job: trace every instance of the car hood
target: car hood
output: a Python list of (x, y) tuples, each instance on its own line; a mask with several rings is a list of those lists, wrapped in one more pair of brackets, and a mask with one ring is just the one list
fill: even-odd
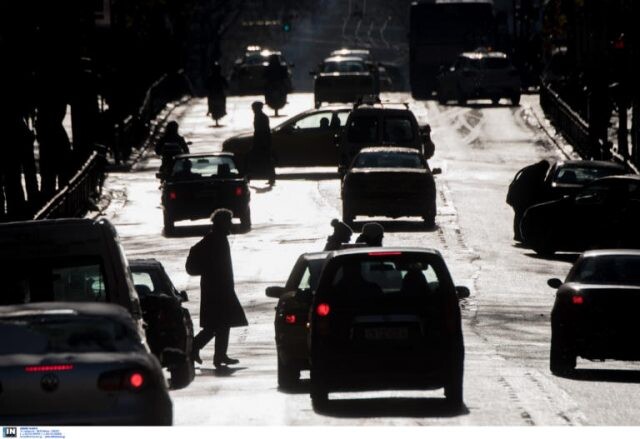
[(243, 140), (252, 139), (253, 137), (253, 131), (247, 130), (248, 131), (243, 131), (233, 136), (226, 139), (223, 143), (223, 145), (229, 143), (231, 143), (238, 140)]

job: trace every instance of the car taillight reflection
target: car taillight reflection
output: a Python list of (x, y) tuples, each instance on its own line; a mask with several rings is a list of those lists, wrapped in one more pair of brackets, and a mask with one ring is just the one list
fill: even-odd
[(320, 303), (316, 308), (316, 312), (318, 316), (323, 317), (327, 316), (330, 312), (330, 307), (329, 305), (325, 303)]
[(171, 191), (170, 193), (169, 191), (169, 199), (172, 200), (176, 200), (177, 198), (177, 193), (175, 191)]
[(575, 305), (582, 305), (584, 302), (584, 297), (579, 295), (576, 295), (572, 296), (572, 303)]
[(288, 324), (295, 324), (297, 320), (296, 317), (296, 315), (292, 314), (290, 314), (285, 316), (285, 322)]
[(240, 186), (239, 186), (235, 188), (235, 195), (238, 196), (242, 196), (244, 192), (243, 188)]

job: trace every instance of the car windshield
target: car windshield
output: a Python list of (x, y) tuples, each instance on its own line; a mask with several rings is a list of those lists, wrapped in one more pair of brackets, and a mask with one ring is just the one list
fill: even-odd
[(356, 157), (354, 164), (354, 168), (406, 168), (421, 169), (425, 168), (418, 154), (399, 152), (362, 152)]
[(436, 262), (437, 258), (430, 255), (425, 255), (397, 252), (380, 252), (367, 255), (359, 255), (341, 258), (339, 264), (333, 265), (327, 273), (329, 284), (324, 284), (320, 288), (329, 287), (325, 291), (335, 298), (342, 298), (346, 299), (382, 296), (412, 296), (425, 297), (444, 293), (442, 286), (447, 283), (448, 275), (443, 264)]
[(239, 172), (232, 158), (225, 156), (211, 156), (209, 157), (191, 157), (178, 159), (174, 164), (172, 172), (172, 177), (176, 178), (203, 177), (214, 177), (237, 176)]
[(0, 261), (0, 277), (3, 283), (3, 293), (0, 297), (0, 305), (20, 304), (34, 302), (53, 301), (57, 302), (62, 301), (102, 302), (107, 301), (107, 286), (101, 259), (95, 256), (80, 256), (72, 258), (37, 258), (26, 260), (10, 260)]
[(323, 72), (328, 73), (341, 72), (339, 73), (360, 72), (364, 72), (365, 68), (363, 63), (358, 61), (332, 61), (324, 63)]
[(624, 172), (616, 168), (602, 167), (603, 168), (593, 167), (563, 166), (558, 169), (555, 174), (553, 179), (555, 183), (564, 184), (570, 184), (583, 185), (597, 179), (609, 176), (620, 174)]
[(599, 284), (640, 286), (640, 256), (632, 255), (606, 255), (602, 256), (583, 258), (579, 264), (570, 272), (567, 282), (574, 282), (592, 284)]
[(116, 320), (103, 317), (67, 316), (40, 316), (5, 318), (0, 321), (0, 338), (4, 341), (0, 345), (0, 355), (23, 354), (40, 355), (50, 353), (76, 353), (145, 351), (138, 336), (131, 328)]

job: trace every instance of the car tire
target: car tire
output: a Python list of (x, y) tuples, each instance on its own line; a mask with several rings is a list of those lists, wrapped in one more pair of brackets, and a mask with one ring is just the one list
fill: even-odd
[(278, 384), (279, 388), (284, 389), (291, 389), (296, 387), (299, 385), (300, 373), (299, 369), (285, 365), (282, 361), (278, 355), (278, 359), (277, 368), (278, 366), (277, 374)]
[(446, 96), (444, 92), (443, 87), (439, 86), (437, 90), (437, 100), (440, 105), (445, 105), (447, 102)]
[(320, 373), (316, 370), (312, 369), (310, 375), (311, 380), (310, 387), (310, 395), (312, 403), (313, 408), (317, 410), (321, 410), (326, 409), (329, 401), (328, 398), (328, 390), (324, 381)]
[(575, 352), (566, 347), (569, 343), (561, 337), (553, 334), (553, 332), (558, 330), (552, 328), (552, 335), (550, 351), (550, 371), (557, 376), (566, 376), (570, 374), (575, 370), (577, 357)]
[(513, 106), (519, 106), (521, 98), (521, 97), (520, 93), (514, 93), (510, 98), (511, 102)]
[(175, 231), (175, 226), (173, 218), (167, 213), (163, 211), (163, 218), (164, 232), (166, 236), (172, 235)]
[(494, 106), (499, 104), (500, 100), (500, 97), (493, 97), (492, 96), (491, 101)]
[(427, 215), (422, 217), (423, 218), (424, 226), (428, 229), (434, 229), (436, 226), (435, 215)]
[(171, 389), (181, 389), (186, 387), (192, 382), (195, 377), (195, 368), (193, 360), (187, 359), (184, 363), (171, 369), (170, 371), (171, 375), (170, 381)]
[(463, 394), (463, 381), (461, 376), (452, 378), (450, 382), (445, 385), (444, 391), (447, 404), (454, 408), (458, 408), (462, 407), (464, 403)]
[(251, 229), (252, 225), (250, 208), (248, 206), (247, 208), (240, 217), (241, 227), (243, 232), (249, 232)]
[(457, 94), (457, 100), (458, 104), (462, 106), (466, 106), (467, 104), (468, 99), (464, 92), (459, 88), (458, 87)]

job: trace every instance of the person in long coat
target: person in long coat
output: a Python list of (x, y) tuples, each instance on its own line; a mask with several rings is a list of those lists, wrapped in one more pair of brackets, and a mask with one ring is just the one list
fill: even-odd
[(208, 110), (207, 114), (213, 118), (217, 126), (219, 126), (218, 120), (226, 115), (226, 98), (225, 89), (228, 88), (228, 83), (222, 74), (220, 65), (216, 62), (215, 62), (207, 79), (208, 97)]
[[(192, 356), (195, 361), (202, 363), (199, 352), (205, 345), (215, 337), (215, 351), (213, 361), (214, 366), (218, 368), (231, 364), (236, 364), (240, 361), (227, 356), (230, 328), (247, 326), (248, 322), (242, 307), (235, 292), (233, 271), (229, 243), (227, 237), (231, 230), (232, 212), (227, 209), (217, 209), (211, 217), (213, 224), (210, 232), (193, 247), (187, 262), (187, 272), (200, 272), (201, 276), (200, 331), (194, 339)], [(194, 271), (193, 265), (198, 266)]]
[(263, 107), (263, 103), (259, 101), (252, 102), (252, 109), (254, 113), (254, 126), (253, 147), (251, 153), (254, 162), (260, 163), (261, 171), (263, 168), (267, 175), (269, 184), (272, 185), (275, 183), (275, 168), (273, 159), (271, 133), (268, 116), (262, 111)]

